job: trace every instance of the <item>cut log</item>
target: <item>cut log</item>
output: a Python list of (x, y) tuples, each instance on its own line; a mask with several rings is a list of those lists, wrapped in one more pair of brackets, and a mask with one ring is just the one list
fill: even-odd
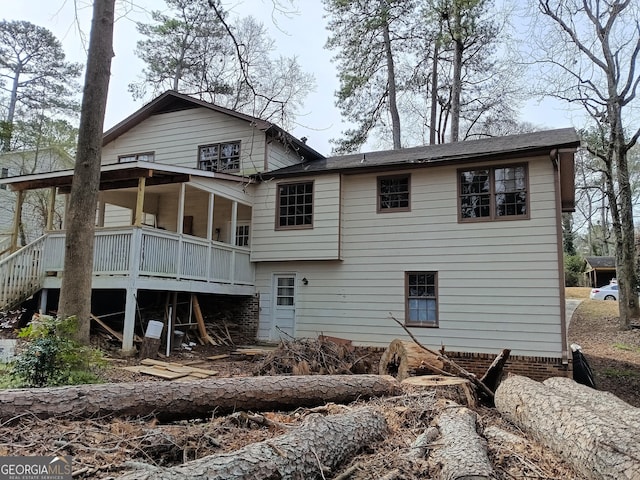
[(474, 390), (469, 380), (458, 377), (450, 377), (439, 375), (428, 375), (405, 378), (401, 383), (403, 387), (407, 387), (412, 391), (421, 388), (429, 390), (435, 390), (437, 398), (449, 399), (460, 404), (473, 407), (477, 404)]
[(146, 382), (88, 385), (34, 389), (18, 389), (0, 390), (0, 421), (6, 421), (27, 413), (43, 418), (52, 417), (69, 417), (82, 418), (108, 415), (131, 416), (144, 416), (153, 414), (163, 419), (198, 418), (207, 417), (213, 412), (227, 412), (235, 410), (263, 411), (321, 405), (327, 402), (342, 403), (350, 402), (360, 398), (401, 394), (400, 384), (393, 377), (373, 375), (237, 377), (232, 378), (196, 380), (189, 382)]
[(140, 358), (156, 358), (158, 355), (158, 351), (160, 347), (161, 343), (161, 338), (153, 338), (144, 336), (139, 353)]
[(511, 376), (504, 380), (497, 389), (495, 396), (495, 406), (503, 416), (557, 454), (588, 479), (603, 479), (630, 480), (640, 478), (640, 430), (620, 422), (618, 413), (598, 412), (544, 384), (521, 376)]
[(553, 377), (543, 381), (544, 385), (554, 389), (557, 393), (569, 397), (572, 401), (580, 403), (586, 407), (606, 416), (616, 416), (619, 422), (626, 423), (635, 428), (640, 429), (640, 408), (637, 408), (625, 402), (610, 392), (594, 390), (593, 388), (579, 383), (567, 377)]
[(401, 381), (409, 377), (442, 373), (445, 364), (435, 355), (423, 349), (416, 343), (395, 339), (390, 344), (383, 354), (380, 361), (379, 368), (380, 375), (390, 375), (395, 377)]
[(486, 440), (478, 434), (478, 418), (476, 413), (464, 407), (448, 401), (443, 407), (444, 411), (433, 421), (440, 433), (440, 439), (429, 457), (429, 461), (436, 474), (436, 478), (444, 480), (479, 480), (496, 478), (492, 465), (488, 457)]
[(370, 409), (360, 409), (350, 413), (324, 417), (318, 414), (311, 414), (299, 428), (277, 438), (250, 445), (231, 453), (209, 456), (174, 467), (163, 469), (149, 465), (121, 477), (120, 480), (189, 480), (193, 479), (224, 480), (316, 479), (323, 478), (338, 465), (359, 450), (382, 438), (387, 432), (388, 428), (383, 415)]

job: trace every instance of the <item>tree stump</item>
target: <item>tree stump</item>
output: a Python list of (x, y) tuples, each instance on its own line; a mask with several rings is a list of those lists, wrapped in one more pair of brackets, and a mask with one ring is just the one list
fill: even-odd
[(379, 366), (379, 373), (382, 375), (390, 375), (395, 377), (400, 381), (412, 376), (417, 376), (441, 373), (444, 368), (444, 363), (434, 354), (426, 351), (416, 344), (398, 339), (394, 339), (382, 355)]
[(157, 358), (159, 349), (161, 344), (161, 339), (148, 337), (145, 336), (141, 345), (140, 352), (139, 354), (140, 358), (148, 358), (153, 359)]
[(477, 403), (477, 398), (473, 387), (470, 381), (459, 377), (449, 377), (441, 375), (426, 375), (406, 378), (400, 383), (404, 387), (409, 387), (412, 389), (426, 389), (435, 391), (437, 397), (454, 401), (459, 404), (474, 407)]

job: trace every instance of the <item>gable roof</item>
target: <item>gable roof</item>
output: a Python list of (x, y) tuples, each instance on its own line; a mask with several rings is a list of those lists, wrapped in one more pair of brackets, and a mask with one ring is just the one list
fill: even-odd
[(385, 170), (470, 162), (487, 159), (515, 158), (539, 154), (549, 154), (552, 149), (576, 149), (581, 143), (574, 128), (566, 128), (522, 134), (443, 144), (374, 152), (370, 152), (330, 157), (283, 168), (267, 173), (259, 174), (263, 178), (272, 178), (334, 172), (359, 173), (368, 170)]
[(305, 160), (315, 160), (325, 157), (295, 137), (273, 123), (216, 105), (175, 91), (169, 90), (157, 97), (103, 134), (103, 146), (120, 136), (152, 115), (196, 108), (205, 108), (246, 122), (253, 125), (259, 130), (271, 134), (283, 143), (296, 149), (300, 156)]
[(588, 266), (588, 271), (596, 269), (615, 269), (615, 257), (611, 256), (595, 256), (591, 257), (585, 257), (585, 261), (587, 262)]

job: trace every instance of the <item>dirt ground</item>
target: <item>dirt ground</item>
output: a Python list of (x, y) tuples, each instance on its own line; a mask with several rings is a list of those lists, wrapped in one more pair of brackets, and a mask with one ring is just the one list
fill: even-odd
[[(219, 416), (214, 413), (208, 418), (162, 424), (153, 417), (130, 419), (96, 418), (85, 420), (37, 419), (25, 416), (0, 425), (0, 455), (72, 455), (74, 459), (74, 478), (112, 479), (131, 469), (131, 461), (167, 467), (209, 455), (230, 452), (248, 444), (268, 439), (286, 432), (286, 428), (277, 425), (297, 425), (313, 410), (301, 408), (290, 412), (261, 412), (273, 422), (270, 427), (250, 421), (238, 414)], [(640, 330), (617, 331), (615, 306), (607, 302), (592, 302), (586, 299), (575, 312), (569, 333), (570, 341), (580, 344), (594, 372), (598, 388), (612, 392), (634, 405), (640, 407)], [(394, 470), (396, 479), (430, 478), (427, 466), (408, 463), (402, 457), (417, 435), (427, 427), (434, 415), (435, 394), (405, 399), (377, 399), (365, 403), (383, 410), (392, 431), (383, 441), (369, 446), (346, 462), (339, 470), (325, 475), (328, 480), (351, 468), (353, 473), (348, 478), (359, 480), (382, 478)], [(489, 442), (489, 454), (499, 480), (519, 478), (543, 480), (583, 478), (547, 449), (525, 436), (525, 443), (517, 447), (493, 441)], [(206, 357), (227, 352), (222, 348), (197, 346), (191, 351), (174, 352), (169, 361), (180, 363), (206, 360), (197, 367), (218, 371), (217, 377), (251, 376), (261, 369), (264, 356), (234, 356), (209, 362)], [(109, 359), (104, 379), (114, 382), (167, 381), (118, 368), (138, 363), (136, 358), (123, 359), (113, 355)], [(493, 408), (477, 407), (482, 430), (494, 425), (517, 435), (524, 435), (501, 418)], [(365, 405), (363, 401), (346, 406), (327, 405), (323, 413), (337, 413)]]

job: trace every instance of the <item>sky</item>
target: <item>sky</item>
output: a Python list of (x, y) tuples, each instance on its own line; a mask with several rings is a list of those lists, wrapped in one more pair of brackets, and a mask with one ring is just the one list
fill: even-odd
[[(328, 35), (324, 9), (320, 0), (298, 0), (295, 4), (295, 13), (287, 15), (274, 12), (272, 0), (223, 0), (222, 4), (229, 13), (230, 23), (238, 16), (252, 15), (263, 22), (276, 42), (278, 52), (286, 56), (296, 56), (303, 69), (315, 76), (316, 90), (309, 95), (297, 119), (297, 125), (288, 131), (297, 137), (308, 137), (308, 145), (327, 156), (331, 151), (330, 139), (339, 137), (341, 132), (350, 127), (343, 120), (335, 103), (334, 93), (339, 87), (336, 67), (331, 60), (333, 53), (324, 48)], [(144, 105), (143, 101), (134, 101), (127, 89), (128, 84), (139, 79), (144, 66), (134, 53), (136, 41), (140, 38), (135, 27), (136, 22), (150, 23), (150, 10), (164, 10), (164, 0), (118, 0), (117, 19), (114, 31), (114, 56), (105, 121), (105, 130), (118, 123)], [(69, 61), (86, 63), (86, 46), (91, 20), (91, 1), (85, 0), (0, 0), (0, 12), (3, 20), (25, 20), (50, 29), (62, 43)], [(549, 100), (540, 102), (533, 100), (524, 105), (520, 119), (548, 128), (579, 127), (571, 113), (562, 104)], [(126, 12), (122, 6), (130, 5)], [(76, 4), (78, 21), (76, 22)]]

